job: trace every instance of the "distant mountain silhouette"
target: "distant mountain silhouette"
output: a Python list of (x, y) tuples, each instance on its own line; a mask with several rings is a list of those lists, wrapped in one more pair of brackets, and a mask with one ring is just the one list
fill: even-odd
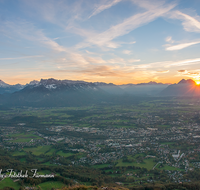
[(0, 91), (2, 87), (4, 89), (4, 93), (0, 94), (0, 104), (8, 106), (33, 106), (37, 107), (72, 106), (77, 106), (93, 104), (104, 103), (115, 103), (119, 102), (124, 103), (136, 102), (141, 98), (146, 98), (156, 96), (200, 96), (200, 86), (197, 86), (193, 80), (189, 79), (187, 80), (183, 79), (177, 84), (170, 85), (151, 81), (147, 83), (143, 83), (132, 85), (133, 84), (123, 85), (116, 85), (111, 83), (95, 82), (76, 81), (70, 80), (58, 80), (52, 78), (48, 79), (42, 79), (39, 81), (32, 81), (25, 85), (9, 85), (0, 80)]
[(158, 83), (153, 81), (151, 81), (147, 83), (141, 83), (134, 85), (125, 85), (127, 86), (123, 89), (128, 93), (134, 95), (157, 95), (159, 93), (169, 85), (169, 84)]
[[(5, 98), (3, 105), (10, 106), (20, 106), (43, 107), (49, 107), (72, 106), (79, 106), (93, 104), (105, 104), (122, 103), (129, 104), (132, 102), (136, 103), (140, 101), (145, 98), (149, 98), (150, 93), (146, 93), (151, 91), (156, 92), (154, 86), (158, 87), (160, 92), (160, 85), (138, 85), (139, 89), (142, 89), (141, 93), (137, 94), (128, 93), (128, 92), (118, 86), (111, 83), (107, 84), (102, 82), (93, 82), (95, 83), (82, 81), (62, 80), (58, 80), (51, 78), (49, 79), (42, 79), (39, 81), (33, 81), (28, 84), (22, 89), (13, 93)], [(163, 88), (167, 88), (165, 84)], [(147, 87), (147, 91), (143, 90)]]
[(197, 84), (191, 79), (186, 79), (188, 80), (182, 79), (181, 82), (180, 80), (178, 84), (195, 84), (193, 85)]
[(161, 91), (160, 95), (163, 96), (200, 96), (200, 86), (196, 85), (196, 84), (193, 80), (189, 79), (188, 80), (182, 79), (178, 84), (174, 84), (170, 85), (165, 89)]
[(18, 84), (14, 85), (10, 85), (1, 80), (0, 81), (0, 94), (8, 93), (12, 93), (20, 90), (24, 87), (24, 85)]
[(92, 102), (96, 100), (101, 100), (101, 97), (106, 94), (103, 90), (93, 83), (81, 81), (62, 80), (58, 80), (51, 78), (49, 79), (41, 79), (40, 82), (35, 82), (28, 85), (23, 89), (17, 92), (13, 93), (10, 97), (9, 101), (9, 105), (13, 105), (42, 106), (64, 106), (62, 105), (69, 106), (84, 105), (88, 103)]
[[(140, 83), (136, 85), (167, 85), (163, 83), (158, 83), (154, 81), (151, 81), (147, 83)], [(168, 84), (167, 84), (168, 85)]]

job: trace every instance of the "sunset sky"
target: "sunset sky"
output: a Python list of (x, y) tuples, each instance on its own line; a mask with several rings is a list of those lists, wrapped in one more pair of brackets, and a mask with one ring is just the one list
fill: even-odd
[(182, 79), (188, 79), (199, 80), (200, 74), (200, 0), (162, 0), (72, 0), (0, 0), (0, 79), (9, 84), (14, 84), (19, 83), (24, 84), (33, 80), (37, 80), (51, 78), (59, 79), (80, 80), (91, 82), (104, 82), (117, 84), (138, 83), (153, 81), (167, 83), (176, 83)]

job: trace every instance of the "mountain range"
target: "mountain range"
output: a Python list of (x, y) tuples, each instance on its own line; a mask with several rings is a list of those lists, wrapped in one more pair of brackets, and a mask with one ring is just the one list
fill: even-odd
[(42, 79), (39, 81), (32, 81), (25, 85), (18, 84), (14, 85), (10, 85), (0, 80), (0, 101), (1, 105), (20, 106), (71, 106), (88, 105), (88, 104), (118, 101), (126, 102), (133, 101), (134, 97), (136, 99), (141, 96), (151, 97), (176, 96), (200, 96), (200, 86), (197, 86), (193, 80), (189, 79), (187, 80), (183, 79), (177, 84), (170, 84), (157, 83), (152, 81), (148, 83), (133, 84), (121, 85), (116, 85), (112, 83), (94, 82), (77, 81), (69, 80), (58, 80), (51, 78), (49, 79)]
[(18, 91), (24, 88), (24, 85), (19, 84), (11, 85), (8, 84), (1, 80), (0, 81), (0, 94), (8, 93), (12, 93), (16, 91)]
[(192, 97), (199, 96), (200, 98), (200, 85), (196, 85), (196, 84), (193, 80), (189, 79), (188, 80), (182, 79), (178, 84), (174, 84), (170, 85), (166, 88), (159, 94), (162, 96), (187, 96)]

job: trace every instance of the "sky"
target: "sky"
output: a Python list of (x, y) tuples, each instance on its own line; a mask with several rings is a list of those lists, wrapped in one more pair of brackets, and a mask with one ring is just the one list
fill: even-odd
[(153, 81), (165, 83), (177, 83), (182, 79), (192, 79), (196, 81), (200, 81), (200, 0), (86, 0), (0, 0), (0, 79), (9, 84), (25, 84), (33, 80), (37, 80), (51, 78), (62, 80), (66, 79), (71, 80), (83, 80), (89, 82), (102, 82), (118, 84), (124, 84), (131, 83), (135, 84)]

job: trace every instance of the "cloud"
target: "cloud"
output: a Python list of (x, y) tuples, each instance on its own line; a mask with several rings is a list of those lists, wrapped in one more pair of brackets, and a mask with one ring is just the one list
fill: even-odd
[(152, 64), (153, 65), (151, 62), (150, 64), (146, 64), (134, 65), (136, 68), (141, 69), (145, 69), (152, 68)]
[(147, 10), (150, 10), (155, 9), (159, 7), (162, 7), (165, 3), (165, 1), (163, 0), (150, 0), (152, 1), (146, 0), (132, 0), (132, 2), (138, 6)]
[(112, 67), (104, 65), (100, 66), (93, 66), (93, 68), (89, 68), (78, 71), (78, 72), (87, 74), (88, 75), (104, 76), (118, 76), (122, 77), (122, 72), (120, 71), (113, 71)]
[(198, 70), (193, 70), (189, 71), (185, 70), (180, 70), (176, 71), (179, 73), (176, 75), (174, 76), (182, 76), (186, 77), (184, 76), (191, 78), (193, 78), (195, 80), (199, 80), (200, 76), (200, 70), (196, 69)]
[(168, 73), (169, 71), (170, 70), (166, 70), (162, 71), (155, 71), (158, 73)]
[(91, 65), (88, 67), (86, 67), (73, 70), (63, 69), (57, 70), (57, 72), (68, 72), (72, 73), (81, 74), (85, 76), (89, 76), (106, 77), (126, 77), (131, 75), (135, 73), (135, 71), (129, 67), (129, 69), (122, 67), (124, 68), (117, 66), (99, 65)]
[[(58, 54), (52, 54), (47, 56), (49, 57), (53, 57), (60, 56), (60, 53), (64, 53), (68, 59), (64, 62), (68, 64), (68, 65), (75, 64), (79, 66), (84, 65), (89, 63), (89, 57), (87, 56), (82, 55), (82, 54), (75, 51), (71, 48), (68, 48), (60, 45), (56, 42), (50, 38), (45, 35), (42, 30), (38, 29), (31, 23), (24, 20), (19, 20), (19, 19), (14, 22), (8, 21), (7, 21), (1, 24), (0, 29), (1, 27), (4, 29), (3, 34), (5, 33), (8, 35), (12, 36), (13, 39), (21, 39), (30, 41), (40, 46), (43, 46), (48, 49), (53, 50), (53, 51)], [(96, 58), (93, 58), (93, 61), (95, 61)], [(99, 62), (99, 60), (96, 61)]]
[[(156, 10), (147, 11), (143, 13), (139, 13), (130, 17), (126, 19), (121, 23), (117, 25), (111, 27), (111, 28), (97, 36), (97, 42), (101, 43), (102, 42), (107, 42), (117, 37), (122, 36), (129, 33), (131, 31), (143, 25), (152, 21), (170, 10), (176, 6), (174, 5), (169, 5)], [(91, 41), (92, 41), (96, 39), (91, 39)]]
[(129, 63), (140, 62), (142, 60), (138, 59), (129, 59), (128, 61)]
[(69, 26), (75, 22), (73, 21), (85, 19), (87, 17), (84, 15), (88, 15), (88, 13), (90, 6), (83, 6), (87, 4), (87, 2), (81, 1), (75, 1), (77, 0), (72, 1), (58, 0), (60, 1), (54, 0), (35, 0), (33, 1), (21, 0), (22, 4), (23, 7), (24, 5), (24, 9), (23, 11), (30, 17), (38, 18), (41, 20), (48, 21), (46, 22), (52, 23), (64, 28), (67, 26), (71, 27)]
[(135, 44), (136, 42), (137, 41), (134, 41), (130, 42), (125, 43), (124, 41), (124, 44)]
[(169, 18), (182, 20), (183, 21), (182, 24), (185, 30), (189, 32), (198, 32), (199, 34), (200, 30), (200, 23), (199, 19), (200, 21), (199, 17), (194, 18), (194, 17), (191, 16), (181, 12), (177, 10), (176, 11), (172, 11), (168, 14)]
[(85, 53), (92, 54), (96, 54), (96, 53), (88, 51), (89, 50), (84, 50), (87, 52)]
[(22, 59), (32, 58), (45, 57), (42, 55), (36, 55), (34, 56), (27, 56), (19, 57), (5, 58), (0, 58), (0, 60), (9, 60)]
[(146, 70), (147, 69), (155, 69), (162, 68), (177, 67), (185, 65), (189, 65), (198, 64), (200, 63), (200, 58), (196, 58), (194, 59), (188, 59), (177, 61), (167, 61), (157, 62), (142, 64), (134, 65), (135, 68), (140, 69)]
[(122, 53), (125, 54), (130, 55), (131, 53), (131, 51), (129, 50), (123, 50)]
[(106, 61), (99, 57), (85, 57), (86, 60), (91, 64), (102, 64), (106, 63)]
[(200, 43), (200, 41), (195, 41), (197, 42), (192, 42), (179, 44), (177, 45), (169, 46), (165, 48), (167, 51), (171, 51), (180, 50), (188, 47), (193, 45), (198, 44)]
[(183, 73), (188, 71), (187, 70), (178, 70), (179, 73)]
[(165, 66), (167, 67), (176, 66), (180, 66), (187, 65), (196, 64), (200, 63), (200, 58), (195, 58), (197, 59), (188, 59), (175, 62), (172, 62)]
[(95, 34), (95, 33), (88, 35), (87, 33), (85, 37), (88, 38), (83, 42), (77, 45), (76, 48), (82, 48), (87, 47), (92, 45), (96, 45), (101, 47), (106, 46), (106, 47), (115, 48), (119, 47), (120, 46), (116, 42), (112, 42), (112, 40), (120, 36), (121, 36), (125, 35), (129, 33), (133, 30), (152, 21), (161, 16), (162, 16), (167, 13), (177, 5), (175, 4), (169, 4), (164, 6), (153, 8), (155, 9), (150, 10), (140, 13), (134, 15), (126, 19), (121, 23), (111, 27), (107, 30), (99, 34)]
[(64, 47), (58, 44), (58, 43), (47, 37), (45, 35), (42, 30), (38, 29), (31, 23), (24, 20), (19, 20), (19, 19), (14, 22), (10, 21), (7, 21), (3, 23), (1, 23), (1, 27), (4, 29), (3, 33), (12, 36), (12, 38), (18, 39), (19, 38), (31, 41), (35, 43), (38, 43), (45, 46), (46, 48), (50, 48), (55, 51), (62, 52), (66, 52), (67, 50), (68, 49)]
[(173, 41), (171, 36), (168, 36), (165, 40), (165, 41), (170, 43), (174, 43), (174, 41)]
[(179, 73), (183, 75), (189, 75), (187, 74), (192, 75), (198, 75), (200, 73), (196, 71), (194, 71), (180, 70), (178, 70), (178, 74)]
[(109, 1), (105, 1), (107, 2), (101, 5), (96, 8), (95, 9), (91, 15), (89, 17), (90, 19), (93, 15), (94, 16), (100, 13), (105, 10), (110, 8), (120, 2), (122, 0), (107, 0)]
[(107, 60), (107, 63), (115, 64), (118, 63), (126, 63), (126, 61), (122, 58), (115, 58)]

